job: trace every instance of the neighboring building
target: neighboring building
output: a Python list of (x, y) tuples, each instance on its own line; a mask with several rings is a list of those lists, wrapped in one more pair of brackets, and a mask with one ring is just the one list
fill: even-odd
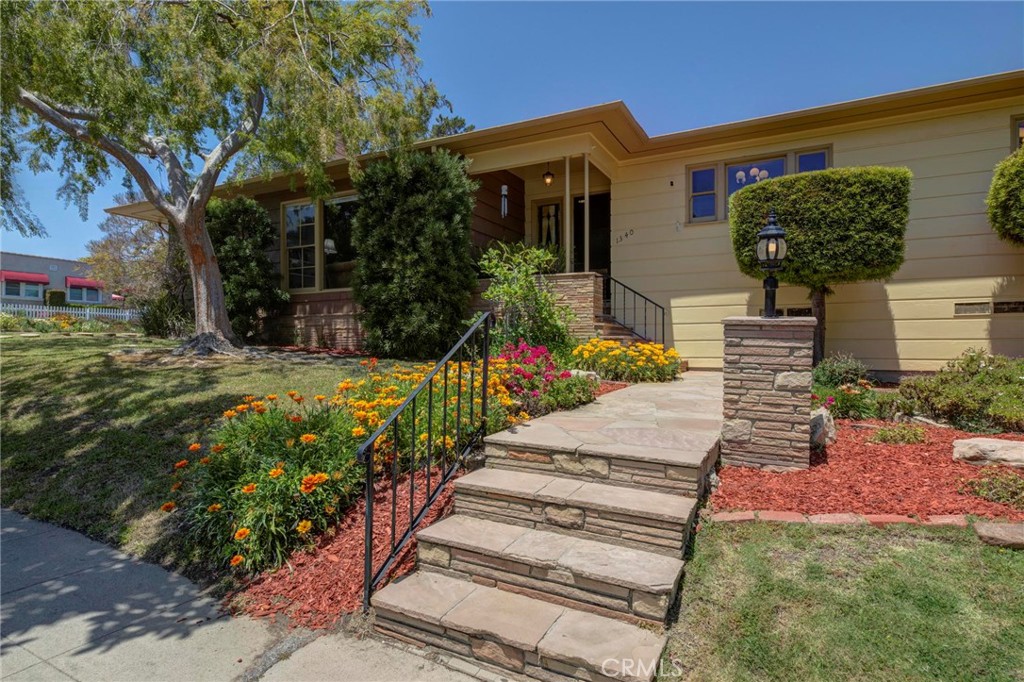
[[(969, 346), (1024, 356), (1024, 250), (999, 240), (986, 221), (985, 200), (994, 165), (1024, 141), (1024, 70), (649, 138), (621, 101), (423, 142), (422, 148), (445, 147), (472, 159), (471, 173), (481, 182), (473, 224), (473, 243), (482, 246), (494, 239), (556, 245), (565, 249), (567, 271), (606, 273), (666, 308), (667, 339), (694, 367), (721, 368), (723, 351), (722, 317), (759, 313), (761, 283), (739, 273), (732, 251), (726, 212), (728, 195), (754, 178), (843, 166), (884, 165), (909, 167), (914, 175), (905, 264), (890, 280), (837, 286), (828, 303), (827, 350), (850, 352), (883, 374), (936, 369)], [(272, 255), (293, 298), (279, 323), (286, 340), (327, 338), (344, 345), (359, 340), (350, 285), (352, 264), (350, 228), (356, 197), (342, 159), (329, 167), (338, 194), (327, 201), (312, 202), (302, 193), (302, 179), (284, 175), (245, 182), (242, 191), (260, 201), (281, 223), (281, 241)], [(806, 290), (782, 286), (778, 303), (791, 314), (809, 314)], [(164, 221), (147, 203), (115, 208), (113, 213)], [(648, 322), (629, 321), (649, 336), (657, 335), (657, 311)], [(584, 275), (576, 275), (577, 300), (588, 300)], [(594, 277), (597, 300), (610, 292)]]
[(58, 289), (66, 292), (66, 302), (78, 304), (107, 304), (111, 302), (110, 295), (104, 292), (102, 283), (91, 278), (91, 266), (85, 262), (7, 252), (0, 252), (0, 278), (2, 282), (2, 303), (43, 304), (44, 291)]

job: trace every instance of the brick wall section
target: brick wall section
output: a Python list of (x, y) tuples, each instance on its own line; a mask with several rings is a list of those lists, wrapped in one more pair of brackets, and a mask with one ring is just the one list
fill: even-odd
[[(325, 344), (337, 348), (355, 349), (361, 347), (363, 336), (357, 317), (359, 308), (350, 289), (334, 291), (293, 295), (280, 316), (272, 320), (268, 328), (273, 342), (283, 344), (295, 344), (319, 346)], [(547, 276), (559, 305), (568, 305), (576, 316), (569, 329), (574, 336), (588, 339), (594, 337), (598, 316), (602, 309), (602, 277), (595, 273), (567, 273)], [(470, 302), (470, 310), (475, 311), (489, 310), (492, 304), (481, 297), (489, 284), (489, 280), (480, 280)]]
[(755, 467), (773, 470), (803, 469), (809, 467), (812, 348), (815, 319), (802, 317), (769, 319), (757, 317), (731, 317), (723, 320), (725, 341), (724, 353), (724, 421), (722, 430), (721, 455), (724, 464)]

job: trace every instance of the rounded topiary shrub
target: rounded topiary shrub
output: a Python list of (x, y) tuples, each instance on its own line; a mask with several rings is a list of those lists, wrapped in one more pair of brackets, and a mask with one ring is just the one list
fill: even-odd
[(991, 226), (1002, 239), (1020, 245), (1024, 245), (1024, 147), (1011, 154), (996, 166), (987, 198), (988, 216)]
[(470, 229), (477, 185), (467, 174), (467, 162), (441, 149), (434, 153), (418, 152), (403, 153), (371, 163), (355, 181), (361, 198), (352, 233), (358, 259), (354, 277), (354, 294), (362, 309), (361, 318), (367, 351), (383, 357), (426, 358), (439, 356), (457, 340), (464, 329), (468, 305), (476, 280), (470, 249)]
[(908, 168), (852, 167), (796, 174), (762, 181), (735, 192), (730, 198), (729, 215), (734, 252), (740, 271), (761, 280), (764, 276), (756, 255), (757, 232), (764, 226), (769, 212), (776, 211), (779, 225), (785, 229), (788, 253), (782, 269), (775, 274), (781, 283), (808, 288), (818, 327), (815, 337), (815, 363), (824, 356), (825, 299), (835, 285), (868, 280), (882, 280), (894, 274), (903, 263), (905, 234), (909, 213), (909, 203), (912, 175)]

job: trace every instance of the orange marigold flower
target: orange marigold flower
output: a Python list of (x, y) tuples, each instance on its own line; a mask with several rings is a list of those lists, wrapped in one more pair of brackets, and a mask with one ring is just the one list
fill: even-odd
[(333, 514), (335, 511), (335, 507), (330, 505), (325, 505), (324, 509), (327, 514)]
[(240, 404), (235, 407), (235, 410), (240, 413), (244, 413), (245, 412), (249, 409), (249, 405), (247, 404)]
[(295, 439), (293, 438), (289, 438), (291, 439), (286, 439), (285, 444), (287, 448), (291, 448), (293, 447), (295, 443)]
[(218, 454), (225, 450), (225, 446), (222, 444), (216, 444), (211, 447), (211, 451), (216, 454)]
[(224, 410), (223, 417), (227, 419), (231, 419), (237, 416), (239, 414), (234, 410), (230, 409), (225, 411)]
[(231, 567), (237, 566), (245, 561), (245, 558), (241, 555), (236, 554), (231, 558), (230, 563)]
[(313, 476), (315, 484), (320, 484), (326, 482), (329, 478), (328, 474), (323, 472), (319, 472)]
[(251, 403), (255, 400), (255, 396), (251, 395), (247, 395), (242, 397), (243, 402)]
[(286, 391), (286, 396), (294, 398), (297, 394), (298, 396), (298, 392), (294, 390)]
[(251, 494), (255, 492), (257, 487), (256, 483), (249, 483), (241, 488), (241, 492), (245, 494)]
[(275, 401), (279, 398), (277, 394), (269, 394), (264, 397), (268, 401)]
[(184, 468), (188, 466), (189, 462), (187, 459), (183, 459), (179, 461), (174, 465), (175, 470), (176, 469), (180, 469)]
[(319, 394), (313, 397), (319, 402), (321, 402), (325, 400), (327, 396), (323, 395), (319, 395)]
[(300, 396), (292, 396), (293, 401), (298, 404), (300, 404), (304, 401), (304, 397)]
[(173, 511), (176, 507), (176, 503), (172, 501), (168, 501), (161, 505), (160, 509), (164, 512), (169, 512)]
[(219, 503), (215, 503), (208, 506), (208, 512), (213, 513), (220, 511), (222, 509), (222, 505)]
[(352, 436), (357, 437), (361, 437), (366, 436), (367, 432), (365, 428), (361, 426), (358, 426), (352, 429)]
[(204, 465), (208, 464), (211, 462), (211, 458), (207, 456), (202, 458), (198, 461), (200, 465)]
[(268, 410), (266, 407), (262, 406), (255, 406), (253, 411), (257, 414), (263, 414), (267, 412)]
[(171, 489), (170, 487), (171, 492), (174, 492), (178, 490), (182, 487), (182, 483), (181, 481), (177, 481), (172, 484)]
[(306, 494), (313, 492), (316, 488), (316, 486), (310, 483), (304, 482), (301, 483), (299, 488), (301, 493)]
[(316, 441), (317, 437), (316, 435), (307, 433), (300, 436), (300, 441), (305, 444), (310, 444)]
[(242, 527), (237, 530), (234, 535), (234, 539), (238, 541), (244, 540), (250, 535), (251, 531), (247, 527)]
[(190, 444), (188, 448), (189, 451), (194, 452), (201, 450), (202, 446), (199, 442), (195, 442), (191, 444)]
[(288, 419), (294, 423), (301, 423), (303, 420), (301, 416), (299, 415), (291, 415)]
[(304, 520), (297, 523), (296, 531), (300, 534), (306, 534), (312, 527), (312, 523), (308, 520)]
[(280, 468), (273, 468), (268, 473), (269, 478), (276, 478), (284, 474), (284, 470)]

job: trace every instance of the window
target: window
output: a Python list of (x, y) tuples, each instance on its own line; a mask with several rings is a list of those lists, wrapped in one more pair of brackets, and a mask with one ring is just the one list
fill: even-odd
[(311, 203), (286, 205), (285, 210), (285, 257), (288, 270), (288, 289), (316, 288), (316, 224), (315, 205)]
[(323, 205), (324, 249), (324, 280), (322, 286), (327, 289), (351, 287), (356, 255), (352, 240), (352, 229), (355, 215), (358, 209), (358, 198), (354, 196), (326, 200)]
[(98, 289), (88, 287), (70, 286), (68, 296), (69, 300), (74, 302), (97, 303), (100, 301), (100, 293)]
[(690, 176), (690, 221), (715, 220), (717, 207), (716, 190), (716, 167), (692, 170)]
[(558, 247), (561, 242), (561, 231), (560, 218), (561, 204), (557, 203), (539, 205), (537, 209), (538, 215), (538, 219), (537, 226), (538, 244), (542, 246), (551, 246)]
[(746, 161), (722, 162), (709, 166), (688, 168), (688, 223), (724, 220), (729, 196), (739, 189), (764, 180), (783, 176), (789, 173), (800, 173), (828, 169), (831, 164), (830, 148), (821, 148), (796, 151)]
[(1012, 149), (1016, 150), (1024, 147), (1024, 116), (1018, 116), (1013, 119), (1013, 145)]
[(6, 297), (12, 297), (38, 299), (42, 299), (42, 285), (37, 283), (32, 283), (12, 281), (4, 281), (3, 295)]

